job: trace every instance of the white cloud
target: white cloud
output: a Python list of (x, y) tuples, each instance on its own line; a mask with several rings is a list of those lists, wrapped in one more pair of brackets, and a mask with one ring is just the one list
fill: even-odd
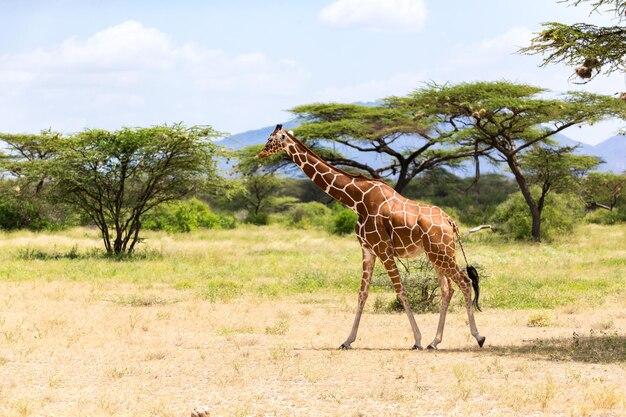
[(321, 21), (329, 26), (342, 28), (353, 27), (362, 27), (369, 30), (380, 31), (392, 31), (415, 32), (421, 29), (426, 19), (427, 12), (424, 0), (335, 0), (334, 2), (323, 8), (320, 14)]
[(506, 58), (514, 56), (519, 49), (530, 44), (530, 40), (533, 36), (531, 30), (524, 27), (513, 27), (505, 32), (477, 43), (457, 45), (455, 49), (455, 55), (451, 62), (458, 67), (463, 67), (481, 65), (488, 63), (492, 63)]
[(316, 96), (316, 100), (323, 101), (345, 102), (368, 101), (374, 101), (392, 95), (405, 95), (419, 87), (426, 79), (423, 73), (414, 73), (407, 72), (396, 74), (387, 79), (369, 81), (352, 85), (328, 88), (320, 92)]
[(15, 54), (0, 54), (0, 114), (11, 115), (1, 129), (5, 131), (34, 131), (51, 126), (61, 131), (74, 131), (89, 127), (118, 128), (120, 123), (124, 125), (146, 125), (183, 120), (189, 123), (212, 123), (210, 119), (231, 120), (243, 116), (223, 105), (224, 101), (242, 99), (257, 103), (263, 100), (287, 95), (300, 88), (307, 76), (297, 63), (286, 59), (273, 59), (258, 51), (238, 55), (192, 43), (177, 43), (166, 34), (135, 21), (128, 21), (96, 33), (85, 39), (69, 38), (59, 44)]
[(479, 47), (480, 52), (486, 54), (509, 54), (514, 53), (523, 47), (528, 46), (533, 35), (530, 29), (524, 27), (516, 26), (492, 38), (482, 41)]

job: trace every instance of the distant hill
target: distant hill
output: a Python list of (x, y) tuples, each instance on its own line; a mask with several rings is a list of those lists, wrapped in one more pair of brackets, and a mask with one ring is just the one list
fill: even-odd
[(626, 171), (626, 136), (621, 135), (611, 137), (592, 147), (592, 152), (589, 153), (603, 159), (606, 163), (600, 166), (600, 171), (612, 171), (616, 173), (621, 173)]
[[(596, 156), (606, 162), (600, 165), (599, 171), (620, 173), (626, 171), (626, 136), (620, 135), (611, 137), (596, 145), (591, 145), (576, 141), (562, 134), (558, 134), (553, 137), (559, 144), (570, 146), (579, 145), (579, 149), (575, 153)], [(269, 136), (273, 132), (275, 125), (236, 134), (221, 140), (217, 143), (231, 150), (241, 149), (248, 146), (262, 144), (266, 142)], [(351, 158), (355, 158), (362, 162), (375, 167), (381, 166), (383, 162), (382, 155), (372, 152), (358, 152), (352, 149), (337, 145), (336, 149)], [(481, 162), (481, 173), (506, 173), (503, 166), (495, 166), (486, 160)], [(468, 161), (464, 165), (454, 170), (455, 174), (462, 176), (473, 175), (473, 163)], [(294, 129), (300, 124), (299, 120), (293, 119), (283, 123), (284, 129)]]
[[(217, 142), (220, 145), (232, 150), (237, 150), (249, 146), (261, 144), (265, 143), (275, 128), (275, 125), (248, 131), (229, 136)], [(298, 126), (299, 126), (300, 122), (294, 119), (283, 123), (283, 129), (293, 129)]]

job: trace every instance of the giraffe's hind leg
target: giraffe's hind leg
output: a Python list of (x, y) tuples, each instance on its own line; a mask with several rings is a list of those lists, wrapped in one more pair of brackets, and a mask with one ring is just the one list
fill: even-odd
[(469, 325), (471, 334), (476, 340), (479, 346), (482, 347), (486, 339), (485, 337), (480, 335), (475, 322), (473, 305), (472, 302), (472, 281), (464, 272), (463, 273), (455, 262), (446, 272), (459, 287), (464, 297), (467, 311)]
[(439, 267), (435, 267), (439, 281), (441, 292), (441, 302), (439, 320), (436, 334), (434, 340), (426, 347), (430, 350), (434, 350), (437, 349), (437, 345), (442, 341), (446, 317), (450, 301), (454, 293), (454, 290), (452, 286), (452, 281), (447, 274), (445, 270)]
[(479, 346), (482, 348), (486, 338), (480, 335), (475, 322), (473, 305), (472, 302), (472, 282), (470, 278), (455, 265), (455, 281), (459, 286), (464, 296), (468, 318), (469, 327), (472, 335), (476, 340)]

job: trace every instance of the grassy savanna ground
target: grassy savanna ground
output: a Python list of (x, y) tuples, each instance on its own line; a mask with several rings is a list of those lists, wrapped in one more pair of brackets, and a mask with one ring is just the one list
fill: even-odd
[[(188, 416), (195, 406), (208, 406), (213, 416), (277, 415), (342, 416), (476, 415), (619, 416), (626, 414), (626, 309), (624, 301), (626, 278), (626, 226), (582, 226), (575, 235), (544, 245), (495, 242), (488, 234), (465, 239), (471, 261), (481, 264), (490, 277), (482, 282), (483, 312), (476, 315), (479, 328), (488, 340), (480, 350), (469, 333), (457, 291), (439, 352), (409, 352), (413, 340), (405, 315), (373, 312), (375, 301), (394, 298), (387, 289), (373, 289), (353, 351), (336, 350), (351, 328), (360, 273), (360, 251), (354, 237), (336, 238), (323, 232), (246, 227), (229, 231), (204, 231), (185, 235), (147, 234), (145, 254), (131, 261), (106, 260), (92, 252), (101, 245), (94, 230), (78, 229), (57, 234), (10, 233), (0, 235), (0, 416)], [(438, 315), (422, 314), (417, 317), (426, 345), (434, 335)]]

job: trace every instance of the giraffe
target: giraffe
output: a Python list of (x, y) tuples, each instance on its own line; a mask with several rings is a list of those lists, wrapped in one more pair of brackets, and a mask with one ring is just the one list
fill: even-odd
[[(290, 132), (282, 129), (282, 125), (277, 125), (264, 147), (257, 157), (261, 158), (284, 151), (319, 188), (357, 213), (358, 219), (355, 231), (362, 250), (362, 273), (356, 313), (349, 336), (341, 345), (340, 349), (349, 349), (355, 340), (372, 278), (372, 272), (377, 258), (386, 270), (410, 323), (415, 342), (411, 349), (422, 350), (421, 334), (407, 300), (407, 295), (394, 258), (410, 258), (425, 253), (435, 269), (441, 290), (441, 306), (436, 334), (428, 349), (435, 349), (442, 340), (447, 310), (454, 291), (453, 281), (464, 295), (470, 331), (481, 348), (486, 338), (480, 335), (475, 322), (473, 307), (479, 310), (478, 303), (479, 288), (477, 274), (469, 272), (472, 267), (468, 267), (469, 276), (460, 270), (455, 257), (456, 243), (455, 236), (459, 237), (457, 226), (452, 218), (436, 206), (418, 203), (404, 197), (383, 182), (360, 175), (353, 175), (341, 170), (326, 162), (318, 156)], [(472, 287), (475, 293), (474, 302), (471, 296)]]

